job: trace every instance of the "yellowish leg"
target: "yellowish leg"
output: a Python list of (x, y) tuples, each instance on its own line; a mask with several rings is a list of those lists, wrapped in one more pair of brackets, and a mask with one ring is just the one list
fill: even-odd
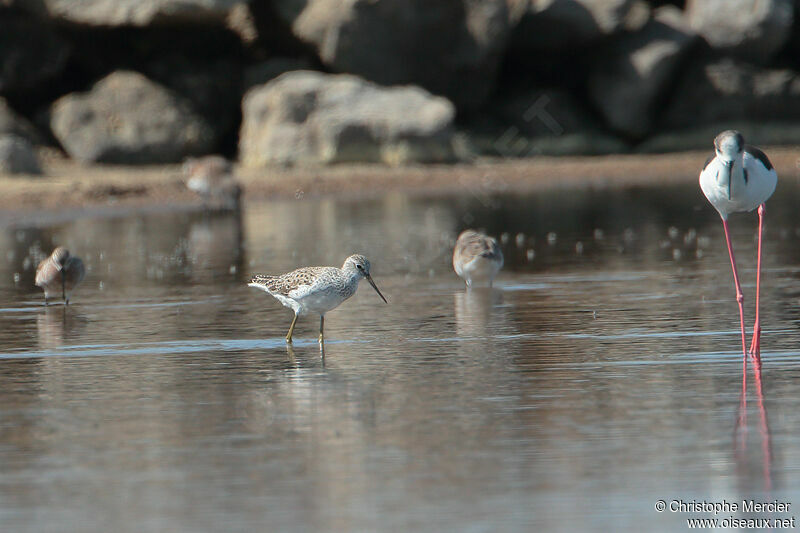
[(292, 343), (292, 337), (295, 326), (298, 318), (298, 314), (295, 314), (286, 338), (286, 342), (288, 343)]
[(324, 332), (323, 334), (324, 326), (324, 315), (321, 315), (320, 320), (319, 342), (321, 345), (324, 341)]
[(293, 348), (291, 344), (287, 342), (286, 348), (288, 357), (290, 361), (294, 362), (295, 360), (295, 353)]

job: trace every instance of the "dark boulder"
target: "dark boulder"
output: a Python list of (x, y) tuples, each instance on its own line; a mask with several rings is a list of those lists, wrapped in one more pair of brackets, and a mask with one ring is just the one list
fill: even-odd
[(686, 30), (685, 21), (680, 11), (671, 5), (656, 10), (653, 18), (638, 32), (626, 34), (617, 39), (605, 49), (605, 53), (599, 56), (589, 77), (589, 97), (604, 118), (611, 129), (629, 138), (642, 138), (651, 131), (666, 93), (674, 83), (675, 76), (688, 51), (696, 41), (694, 34)]
[(510, 20), (505, 0), (381, 0), (354, 0), (347, 2), (336, 0), (311, 0), (307, 2), (292, 0), (276, 0), (275, 6), (280, 16), (291, 26), (293, 33), (303, 41), (312, 45), (325, 66), (336, 72), (351, 73), (383, 85), (417, 84), (436, 94), (445, 95), (460, 106), (474, 106), (484, 101), (494, 86), (496, 75), (510, 28)]

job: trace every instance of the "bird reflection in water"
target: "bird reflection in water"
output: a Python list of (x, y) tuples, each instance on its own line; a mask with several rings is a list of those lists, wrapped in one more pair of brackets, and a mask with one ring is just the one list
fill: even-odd
[(227, 213), (205, 214), (192, 223), (188, 235), (188, 259), (193, 266), (191, 276), (196, 281), (211, 281), (223, 273), (234, 275), (242, 270), (243, 256), (242, 246), (243, 238), (243, 225), (241, 211)]
[[(759, 418), (759, 430), (761, 441), (761, 469), (763, 480), (763, 487), (765, 491), (770, 491), (772, 487), (772, 480), (771, 471), (772, 465), (771, 438), (762, 385), (761, 362), (760, 358), (753, 357), (752, 362), (756, 396)], [(747, 472), (747, 435), (748, 431), (747, 416), (747, 371), (748, 365), (746, 356), (743, 360), (742, 385), (736, 425), (734, 432), (734, 451), (737, 464), (741, 471)]]
[(73, 308), (66, 306), (48, 306), (39, 313), (36, 318), (38, 340), (41, 347), (49, 349), (57, 348), (64, 345), (65, 338), (73, 337), (81, 333), (86, 327), (88, 320), (85, 316), (77, 312)]
[[(493, 308), (500, 306), (503, 302), (503, 294), (501, 290), (479, 287), (468, 291), (456, 292), (454, 296), (456, 331), (458, 337), (489, 337), (498, 330), (493, 323)], [(499, 319), (495, 316), (495, 321)]]
[(325, 371), (325, 349), (324, 344), (319, 346), (319, 350), (305, 350), (302, 348), (298, 348), (299, 356), (292, 343), (286, 343), (286, 349), (287, 357), (286, 361), (288, 364), (285, 370), (291, 370), (298, 371), (302, 368), (311, 368), (315, 365), (314, 360), (318, 361), (321, 369)]

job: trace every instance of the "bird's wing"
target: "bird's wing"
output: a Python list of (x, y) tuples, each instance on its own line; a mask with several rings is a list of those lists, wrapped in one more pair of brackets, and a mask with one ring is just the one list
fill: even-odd
[(758, 160), (762, 163), (767, 170), (773, 169), (773, 166), (768, 158), (764, 152), (758, 148), (750, 145), (746, 145), (744, 149), (745, 153)]
[(47, 257), (38, 264), (36, 272), (35, 281), (35, 286), (40, 286), (46, 282), (46, 278), (50, 276), (49, 271), (50, 257)]
[(261, 288), (273, 294), (289, 297), (292, 292), (303, 286), (312, 286), (317, 277), (315, 274), (315, 268), (311, 267), (305, 267), (293, 271), (289, 273), (278, 276), (274, 276), (258, 274), (251, 278), (249, 285)]
[(713, 152), (706, 160), (701, 170), (701, 172), (705, 170), (712, 161), (713, 161), (716, 156), (715, 152), (714, 154)]
[(73, 286), (81, 282), (85, 276), (85, 268), (84, 264), (80, 258), (73, 256), (71, 256), (64, 268), (67, 283)]

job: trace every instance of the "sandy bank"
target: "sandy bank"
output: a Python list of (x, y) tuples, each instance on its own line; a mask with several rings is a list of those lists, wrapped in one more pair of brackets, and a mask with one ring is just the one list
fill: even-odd
[[(422, 166), (395, 168), (373, 165), (352, 165), (310, 169), (299, 168), (260, 170), (238, 168), (236, 172), (245, 188), (245, 202), (279, 198), (352, 195), (357, 196), (372, 196), (394, 191), (416, 194), (437, 194), (456, 193), (460, 190), (474, 194), (491, 194), (503, 192), (542, 190), (557, 188), (598, 188), (688, 182), (695, 181), (709, 153), (704, 151), (654, 155), (622, 155), (587, 157), (541, 157), (530, 159), (482, 161), (472, 164)], [(84, 166), (56, 156), (44, 159), (45, 176), (0, 176), (0, 208), (7, 214), (16, 211), (71, 209), (115, 205), (134, 207), (167, 205), (200, 206), (198, 198), (185, 188), (179, 165), (143, 167), (103, 166)], [(774, 147), (766, 150), (783, 181), (799, 173), (800, 147)]]

